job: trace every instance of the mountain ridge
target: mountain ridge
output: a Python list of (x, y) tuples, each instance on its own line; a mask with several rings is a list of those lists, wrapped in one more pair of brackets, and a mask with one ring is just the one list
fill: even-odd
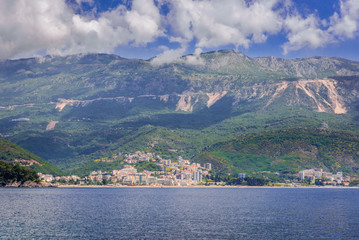
[[(4, 137), (35, 153), (64, 169), (76, 168), (94, 158), (110, 155), (118, 151), (134, 151), (138, 149), (158, 152), (168, 157), (175, 158), (180, 155), (191, 158), (200, 153), (203, 148), (217, 142), (248, 133), (294, 127), (310, 127), (318, 128), (324, 123), (334, 130), (346, 130), (358, 133), (359, 101), (359, 62), (335, 58), (311, 58), (290, 60), (271, 58), (252, 58), (231, 50), (184, 56), (176, 62), (162, 65), (154, 65), (149, 61), (134, 59), (126, 59), (115, 55), (99, 54), (84, 54), (61, 57), (46, 57), (29, 60), (13, 60), (0, 64), (0, 137)], [(167, 149), (176, 149), (175, 153)]]

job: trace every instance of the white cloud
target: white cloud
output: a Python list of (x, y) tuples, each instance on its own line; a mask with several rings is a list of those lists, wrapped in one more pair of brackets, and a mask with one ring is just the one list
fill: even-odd
[(185, 53), (186, 49), (185, 45), (180, 48), (176, 49), (170, 49), (166, 50), (162, 53), (157, 56), (151, 60), (151, 64), (154, 65), (160, 65), (173, 62), (179, 59)]
[(158, 9), (155, 5), (153, 1), (145, 0), (134, 0), (130, 11), (121, 5), (115, 9), (102, 14), (96, 19), (86, 16), (76, 15), (68, 5), (66, 5), (65, 0), (32, 0), (31, 2), (26, 0), (5, 0), (0, 2), (0, 54), (1, 58), (10, 58), (20, 56), (27, 56), (34, 55), (41, 50), (51, 54), (68, 54), (84, 52), (112, 52), (114, 48), (120, 45), (143, 45), (154, 40), (158, 37), (163, 35), (163, 30), (161, 27), (161, 17)]
[(298, 15), (286, 18), (284, 22), (284, 27), (288, 32), (287, 39), (289, 41), (282, 45), (284, 53), (286, 55), (289, 51), (298, 50), (305, 47), (317, 48), (323, 46), (332, 41), (332, 37), (326, 31), (321, 29), (320, 26), (321, 22), (318, 18), (313, 15), (308, 16), (307, 18), (303, 18)]
[(274, 8), (280, 0), (256, 0), (249, 3), (245, 0), (221, 0), (223, 1), (211, 0), (196, 1), (190, 0), (178, 0), (165, 2), (170, 5), (170, 11), (166, 19), (170, 28), (172, 35), (168, 37), (171, 42), (177, 42), (181, 44), (181, 48), (173, 50), (167, 50), (153, 60), (152, 63), (157, 64), (178, 60), (186, 50), (186, 47), (190, 42), (195, 41), (196, 51), (194, 55), (186, 57), (185, 62), (188, 64), (204, 64), (203, 59), (200, 58), (200, 52), (205, 48), (218, 47), (231, 44), (237, 47), (241, 46), (248, 48), (251, 43), (258, 43), (266, 41), (268, 35), (278, 33), (281, 29), (282, 25), (280, 15)]
[(341, 1), (340, 4), (340, 14), (336, 13), (330, 18), (330, 22), (331, 26), (328, 31), (332, 34), (338, 38), (342, 40), (346, 38), (354, 38), (358, 31), (359, 23), (359, 1), (355, 0), (349, 0), (345, 1)]
[[(236, 48), (241, 47), (247, 48), (256, 43), (266, 42), (268, 36), (285, 33), (286, 41), (282, 46), (284, 54), (304, 48), (316, 48), (326, 46), (331, 43), (357, 37), (359, 29), (359, 0), (340, 0), (340, 9), (329, 18), (320, 20), (313, 9), (313, 14), (302, 15), (291, 0), (157, 0), (157, 5), (151, 0), (133, 0), (131, 10), (122, 5), (97, 15), (84, 12), (78, 9), (85, 3), (94, 6), (94, 0), (77, 0), (72, 4), (67, 4), (65, 0), (3, 0), (0, 3), (0, 58), (11, 58), (33, 56), (39, 53), (56, 54), (66, 54), (96, 52), (113, 52), (117, 46), (144, 46), (148, 43), (156, 42), (159, 37), (164, 37), (170, 42), (177, 42), (182, 46), (177, 49), (167, 49), (153, 60), (154, 65), (168, 61), (175, 61), (187, 52), (187, 46), (194, 44), (198, 51), (208, 48), (218, 48), (223, 46), (232, 45)], [(199, 52), (186, 58), (187, 64), (202, 64)], [(159, 8), (160, 4), (165, 4), (170, 8), (167, 16), (161, 16)]]
[(279, 0), (254, 1), (236, 0), (224, 0), (220, 1), (212, 0), (201, 1), (183, 0), (180, 0), (171, 2), (171, 10), (168, 17), (172, 30), (175, 34), (178, 40), (189, 42), (196, 38), (196, 46), (203, 48), (217, 47), (229, 44), (237, 46), (249, 47), (250, 43), (255, 42), (264, 42), (269, 34), (277, 33), (281, 28), (280, 16), (274, 9)]
[(204, 65), (205, 63), (206, 62), (202, 59), (200, 54), (202, 53), (202, 49), (201, 48), (197, 48), (196, 50), (195, 48), (195, 51), (193, 55), (189, 55), (185, 57), (185, 63), (192, 65)]
[(16, 1), (6, 0), (4, 1), (0, 1), (0, 58), (6, 58), (13, 57), (17, 55), (22, 55), (31, 54), (43, 49), (44, 48), (54, 48), (63, 43), (70, 34), (70, 31), (67, 25), (68, 25), (72, 15), (63, 1), (59, 0), (55, 0), (50, 2), (45, 0), (31, 1), (31, 3), (25, 0), (23, 1)]
[(315, 48), (327, 46), (328, 44), (340, 41), (343, 41), (349, 38), (354, 38), (357, 36), (359, 25), (359, 0), (348, 0), (344, 1), (340, 1), (340, 13), (335, 12), (329, 19), (321, 19), (313, 14), (311, 14), (304, 18), (297, 13), (284, 19), (284, 27), (287, 32), (287, 37), (288, 41), (282, 45), (284, 54), (286, 54), (290, 51), (293, 51), (301, 49), (305, 47)]

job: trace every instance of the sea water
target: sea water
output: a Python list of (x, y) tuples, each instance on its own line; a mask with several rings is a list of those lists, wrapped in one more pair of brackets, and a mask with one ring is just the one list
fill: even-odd
[(359, 189), (327, 189), (245, 188), (37, 188), (28, 189), (22, 188), (0, 188), (0, 239), (359, 239)]

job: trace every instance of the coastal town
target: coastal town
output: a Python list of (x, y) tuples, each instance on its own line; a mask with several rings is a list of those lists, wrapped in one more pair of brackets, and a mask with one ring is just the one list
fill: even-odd
[[(109, 172), (99, 171), (91, 171), (88, 176), (80, 177), (76, 175), (64, 176), (57, 176), (55, 177), (49, 174), (45, 174), (39, 173), (40, 178), (46, 182), (57, 183), (66, 183), (84, 185), (94, 184), (93, 185), (109, 184), (117, 186), (126, 185), (138, 185), (161, 186), (165, 185), (170, 186), (186, 186), (203, 184), (202, 180), (203, 176), (207, 176), (212, 169), (211, 163), (207, 163), (202, 165), (198, 163), (191, 163), (179, 156), (176, 162), (167, 159), (163, 159), (159, 156), (152, 153), (148, 153), (137, 151), (137, 152), (123, 155), (125, 156), (123, 168), (118, 170), (113, 170)], [(142, 162), (148, 162), (151, 167), (156, 170), (146, 170), (138, 171), (135, 165)], [(114, 160), (103, 158), (96, 161), (112, 161)], [(116, 155), (112, 157), (116, 159)]]
[[(123, 156), (123, 164), (122, 168), (109, 171), (92, 171), (87, 175), (81, 177), (77, 175), (61, 176), (55, 176), (48, 174), (38, 173), (41, 180), (58, 185), (98, 185), (121, 186), (180, 186), (178, 187), (205, 185), (226, 185), (226, 182), (216, 181), (211, 181), (210, 177), (213, 173), (211, 163), (200, 164), (178, 157), (176, 161), (168, 159), (164, 159), (157, 154), (140, 151), (134, 153), (116, 154), (109, 158), (104, 158), (93, 160), (96, 162), (111, 162)], [(334, 174), (330, 172), (323, 171), (323, 169), (316, 168), (299, 171), (297, 177), (294, 181), (286, 181), (287, 186), (296, 186), (305, 184), (310, 185), (329, 185), (333, 186), (338, 185), (345, 186), (349, 186), (350, 179), (349, 175), (344, 177), (342, 172), (338, 172)], [(237, 177), (240, 184), (248, 178), (245, 173), (240, 173)]]

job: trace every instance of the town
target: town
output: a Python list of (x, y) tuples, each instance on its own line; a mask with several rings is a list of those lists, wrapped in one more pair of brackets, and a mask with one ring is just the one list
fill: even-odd
[[(121, 170), (112, 170), (111, 172), (93, 171), (87, 176), (81, 178), (77, 175), (65, 176), (59, 176), (55, 177), (49, 174), (38, 173), (41, 179), (47, 182), (52, 182), (86, 185), (92, 184), (96, 185), (105, 184), (111, 184), (116, 186), (127, 185), (140, 185), (161, 186), (165, 185), (170, 186), (186, 186), (203, 184), (202, 179), (204, 175), (207, 176), (212, 168), (211, 163), (207, 163), (202, 166), (198, 163), (192, 163), (188, 160), (184, 160), (182, 157), (178, 157), (177, 162), (173, 162), (167, 159), (163, 159), (159, 156), (152, 153), (148, 153), (137, 151), (136, 153), (124, 154), (125, 159), (124, 160), (125, 164)], [(156, 169), (151, 171), (149, 170), (138, 171), (135, 166), (142, 162), (149, 162), (151, 167)], [(113, 161), (112, 159), (104, 158), (94, 161), (102, 161), (106, 162)], [(114, 154), (113, 158), (117, 158), (119, 156)]]
[[(193, 163), (180, 157), (175, 161), (164, 159), (158, 155), (141, 151), (134, 152), (136, 153), (116, 154), (109, 158), (104, 158), (93, 160), (96, 162), (112, 162), (121, 157), (124, 163), (121, 169), (109, 171), (92, 171), (87, 176), (81, 177), (77, 175), (63, 176), (55, 176), (48, 174), (38, 173), (40, 178), (44, 181), (59, 185), (99, 185), (122, 186), (178, 186), (182, 187), (186, 186), (205, 185), (224, 185), (227, 183), (220, 181), (211, 181), (210, 177), (212, 173), (212, 163), (206, 163), (202, 165), (198, 163)], [(350, 176), (344, 177), (342, 172), (332, 173), (323, 171), (323, 169), (316, 168), (299, 171), (296, 179), (292, 181), (286, 181), (286, 186), (311, 185), (336, 185), (349, 186)], [(239, 173), (237, 184), (249, 179), (245, 173)], [(263, 186), (265, 181), (259, 181)]]

